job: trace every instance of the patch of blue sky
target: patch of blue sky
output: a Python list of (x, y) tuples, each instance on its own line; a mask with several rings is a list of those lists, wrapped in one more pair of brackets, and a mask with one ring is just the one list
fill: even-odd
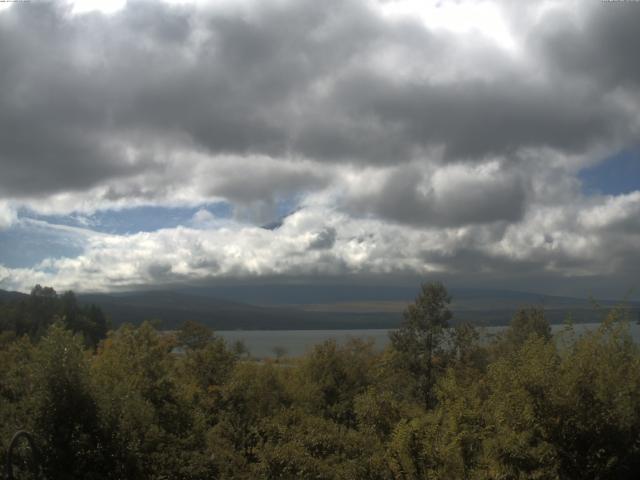
[(613, 195), (618, 195), (625, 194), (640, 190), (640, 146), (633, 149), (623, 150), (592, 167), (581, 171), (578, 176), (582, 183), (582, 189), (585, 194), (592, 195), (596, 194)]
[(263, 228), (270, 230), (274, 230), (281, 227), (285, 218), (299, 210), (301, 208), (300, 203), (300, 196), (289, 196), (291, 197), (282, 198), (277, 201), (275, 207), (275, 216), (271, 221), (263, 222), (260, 226)]
[(120, 235), (155, 231), (166, 228), (174, 228), (181, 225), (190, 226), (195, 213), (205, 208), (213, 217), (220, 219), (229, 219), (233, 213), (232, 206), (225, 201), (193, 207), (162, 207), (156, 206), (136, 207), (128, 209), (98, 211), (91, 215), (85, 216), (76, 214), (66, 215), (44, 215), (23, 209), (18, 212), (18, 221), (8, 229), (0, 230), (0, 264), (10, 268), (28, 268), (36, 266), (45, 259), (66, 257), (75, 258), (83, 252), (87, 237), (94, 233), (102, 233)]
[[(181, 226), (198, 226), (193, 217), (202, 210), (206, 210), (215, 219), (223, 222), (234, 219), (234, 206), (226, 201), (187, 207), (169, 207), (153, 206), (135, 207), (126, 209), (98, 211), (90, 215), (71, 214), (67, 215), (44, 215), (23, 209), (18, 212), (18, 221), (10, 228), (0, 231), (0, 264), (10, 268), (31, 268), (48, 258), (76, 257), (83, 252), (87, 237), (95, 232), (116, 235), (134, 234), (140, 232), (149, 232)], [(280, 225), (283, 218), (297, 210), (299, 199), (293, 197), (277, 201), (274, 222), (275, 229)], [(215, 225), (217, 222), (208, 222), (207, 226)]]
[(10, 268), (29, 268), (37, 265), (44, 260), (49, 258), (76, 257), (83, 252), (86, 236), (75, 232), (70, 229), (58, 228), (39, 221), (22, 220), (17, 222), (10, 228), (0, 231), (0, 264)]
[(131, 234), (142, 232), (149, 232), (181, 226), (189, 226), (194, 215), (201, 209), (205, 209), (215, 217), (220, 219), (231, 218), (233, 211), (232, 206), (225, 201), (191, 207), (179, 207), (145, 206), (114, 210), (102, 210), (86, 216), (76, 215), (40, 215), (30, 212), (20, 212), (20, 216), (24, 218), (31, 218), (44, 221), (48, 223), (89, 229), (96, 232), (120, 235)]
[(294, 195), (296, 196), (292, 196), (279, 199), (276, 204), (276, 213), (279, 220), (291, 214), (299, 209), (300, 201), (301, 199), (299, 195)]

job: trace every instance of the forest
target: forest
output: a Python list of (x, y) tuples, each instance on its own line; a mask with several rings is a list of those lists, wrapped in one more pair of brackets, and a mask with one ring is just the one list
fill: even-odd
[(111, 329), (99, 306), (80, 306), (71, 291), (59, 294), (49, 287), (35, 286), (27, 300), (4, 300), (0, 306), (0, 459), (4, 465), (11, 435), (22, 428), (32, 433), (37, 447), (42, 479), (373, 479), (632, 479), (640, 469), (640, 351), (630, 336), (628, 315), (623, 307), (602, 311), (600, 326), (578, 336), (570, 321), (554, 336), (542, 308), (525, 307), (515, 313), (509, 328), (489, 339), (469, 323), (452, 323), (449, 294), (441, 283), (426, 283), (405, 311), (401, 327), (391, 332), (390, 345), (383, 351), (376, 350), (371, 342), (356, 338), (344, 344), (329, 341), (319, 344), (301, 358), (252, 359), (241, 345), (230, 345), (205, 326), (187, 320), (178, 331), (165, 332), (148, 322)]

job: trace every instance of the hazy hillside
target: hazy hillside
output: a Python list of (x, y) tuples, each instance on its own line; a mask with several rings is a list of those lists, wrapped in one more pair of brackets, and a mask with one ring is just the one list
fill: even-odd
[(139, 323), (144, 320), (159, 320), (162, 328), (175, 328), (186, 320), (193, 320), (210, 326), (215, 329), (306, 329), (367, 328), (389, 328), (397, 325), (399, 317), (385, 312), (333, 312), (329, 313), (308, 311), (295, 306), (259, 306), (212, 297), (179, 292), (153, 291), (155, 292), (132, 292), (115, 295), (101, 294), (79, 295), (80, 302), (99, 304), (115, 325), (126, 322)]
[(25, 297), (26, 295), (22, 293), (18, 292), (14, 292), (10, 291), (0, 290), (0, 301), (7, 301), (20, 300), (20, 299)]
[[(138, 324), (145, 320), (157, 320), (162, 328), (175, 328), (187, 320), (197, 321), (218, 330), (251, 329), (331, 329), (394, 328), (399, 324), (405, 306), (412, 301), (416, 288), (396, 287), (325, 287), (299, 286), (229, 287), (166, 291), (144, 291), (113, 294), (78, 294), (80, 303), (99, 305), (116, 326), (126, 322)], [(600, 321), (601, 315), (590, 300), (542, 295), (532, 293), (491, 290), (452, 289), (454, 321), (469, 321), (479, 325), (503, 325), (508, 323), (516, 310), (523, 306), (543, 306), (551, 323), (561, 323), (570, 315), (576, 323)], [(19, 299), (25, 294), (0, 290), (0, 301)], [(634, 317), (640, 315), (640, 304), (636, 302), (630, 304)], [(617, 304), (611, 300), (598, 302), (605, 309)]]
[[(159, 319), (167, 329), (176, 326), (186, 319), (202, 322), (216, 329), (279, 329), (394, 328), (400, 323), (405, 306), (413, 300), (417, 289), (408, 287), (370, 287), (318, 286), (299, 285), (295, 286), (257, 286), (219, 287), (208, 289), (191, 289), (187, 291), (173, 291), (133, 292), (115, 295), (96, 294), (80, 296), (81, 301), (98, 303), (116, 324), (123, 322), (139, 322), (143, 319)], [(482, 325), (506, 325), (518, 308), (532, 305), (544, 307), (551, 323), (561, 323), (570, 315), (576, 323), (599, 321), (601, 316), (591, 300), (511, 291), (468, 289), (452, 289), (454, 321), (468, 321)], [(618, 302), (609, 300), (598, 302), (605, 310)], [(640, 310), (640, 305), (636, 302), (631, 305), (635, 316)]]

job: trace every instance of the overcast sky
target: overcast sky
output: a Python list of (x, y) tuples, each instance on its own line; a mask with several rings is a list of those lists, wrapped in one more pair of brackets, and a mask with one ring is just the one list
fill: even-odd
[(392, 282), (398, 279), (441, 279), (453, 283), (585, 296), (591, 293), (620, 297), (640, 284), (640, 2), (564, 1), (294, 0), (228, 0), (213, 2), (33, 2), (0, 4), (0, 289), (28, 290), (36, 283), (84, 291), (213, 282), (334, 280)]

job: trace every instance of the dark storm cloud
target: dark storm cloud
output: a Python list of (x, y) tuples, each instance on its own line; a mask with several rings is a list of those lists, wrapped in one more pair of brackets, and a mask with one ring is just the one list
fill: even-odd
[(212, 194), (224, 196), (232, 201), (244, 204), (261, 201), (274, 201), (279, 198), (272, 193), (279, 192), (283, 197), (295, 195), (310, 190), (326, 186), (329, 182), (329, 178), (321, 172), (314, 171), (311, 167), (306, 168), (284, 163), (274, 165), (261, 163), (259, 159), (255, 159), (247, 170), (235, 162), (217, 171), (215, 177), (202, 179), (205, 187)]
[(542, 56), (550, 61), (554, 67), (564, 72), (573, 74), (583, 78), (592, 78), (611, 88), (617, 86), (632, 86), (636, 88), (640, 86), (640, 57), (636, 49), (640, 42), (640, 9), (636, 2), (594, 2), (594, 7), (586, 10), (582, 22), (578, 23), (570, 19), (561, 11), (551, 11), (540, 22), (541, 26), (535, 31), (533, 41), (537, 43), (541, 51)]
[(352, 204), (354, 213), (373, 213), (383, 218), (410, 224), (446, 227), (450, 226), (498, 222), (502, 221), (513, 222), (520, 220), (525, 211), (526, 205), (527, 185), (517, 173), (497, 170), (487, 173), (455, 167), (432, 174), (421, 172), (419, 168), (408, 166), (397, 170), (384, 181), (379, 190), (356, 197)]
[[(275, 156), (305, 153), (290, 151), (299, 118), (296, 110), (312, 108), (308, 90), (314, 83), (334, 74), (341, 62), (346, 62), (360, 51), (376, 34), (375, 18), (356, 2), (294, 2), (286, 5), (258, 5), (249, 13), (221, 10), (193, 23), (193, 39), (175, 46), (175, 56), (170, 56), (160, 49), (140, 52), (137, 63), (153, 74), (153, 81), (132, 92), (131, 101), (122, 111), (123, 120), (135, 126), (181, 133), (211, 153), (261, 154)], [(165, 8), (165, 15), (171, 15), (170, 10)], [(126, 9), (119, 17), (128, 15)]]
[[(447, 226), (521, 220), (529, 202), (527, 180), (508, 166), (522, 163), (518, 151), (527, 148), (548, 148), (561, 153), (579, 154), (614, 137), (629, 137), (633, 113), (608, 98), (608, 85), (637, 83), (638, 57), (631, 52), (638, 33), (632, 27), (640, 9), (590, 7), (584, 30), (548, 18), (533, 27), (521, 54), (526, 61), (532, 48), (545, 69), (537, 73), (489, 43), (429, 29), (415, 19), (388, 19), (364, 1), (303, 1), (198, 6), (172, 6), (150, 1), (131, 1), (118, 13), (72, 15), (64, 4), (53, 2), (14, 6), (0, 15), (0, 198), (36, 197), (103, 186), (102, 200), (161, 201), (182, 186), (198, 199), (219, 195), (243, 205), (266, 203), (326, 188), (339, 181), (338, 165), (377, 167), (404, 165), (387, 176), (374, 194), (345, 196), (345, 211), (370, 214), (414, 225)], [(462, 163), (479, 166), (498, 156), (501, 165), (494, 178), (443, 177), (438, 188), (427, 170), (415, 167), (416, 163), (437, 164), (442, 158), (431, 156), (434, 148), (444, 151), (445, 167)], [(577, 76), (593, 74), (591, 81), (575, 81)]]
[(71, 16), (66, 6), (53, 2), (12, 8), (0, 16), (0, 111), (0, 157), (3, 168), (0, 191), (4, 196), (33, 195), (86, 188), (112, 178), (131, 175), (154, 166), (128, 157), (124, 147), (132, 144), (142, 151), (163, 139), (216, 154), (220, 153), (290, 155), (290, 139), (296, 123), (288, 107), (304, 108), (305, 94), (311, 83), (331, 73), (337, 65), (359, 51), (376, 28), (374, 18), (357, 3), (323, 2), (301, 2), (287, 8), (275, 5), (256, 7), (250, 19), (236, 11), (213, 12), (205, 19), (197, 18), (193, 7), (177, 8), (154, 2), (129, 2), (125, 9), (111, 17), (98, 14)]
[(67, 26), (57, 25), (58, 15), (45, 8), (26, 12), (16, 8), (0, 16), (0, 133), (0, 159), (3, 174), (0, 178), (0, 193), (4, 196), (16, 196), (55, 192), (60, 189), (81, 189), (107, 178), (130, 173), (131, 167), (119, 161), (116, 150), (104, 142), (99, 131), (104, 124), (101, 113), (105, 105), (98, 87), (87, 85), (88, 77), (72, 74), (76, 66), (69, 67), (66, 57), (69, 44), (63, 33)]
[[(125, 9), (111, 16), (96, 14), (73, 16), (56, 2), (11, 9), (0, 17), (1, 84), (0, 149), (3, 171), (0, 187), (5, 195), (26, 195), (85, 188), (114, 177), (128, 176), (154, 167), (154, 163), (128, 157), (124, 148), (129, 142), (142, 149), (163, 138), (211, 153), (259, 154), (374, 163), (404, 161), (418, 148), (442, 144), (450, 158), (476, 158), (491, 153), (511, 152), (523, 146), (545, 146), (578, 151), (609, 133), (622, 119), (590, 92), (575, 88), (530, 86), (523, 76), (494, 82), (461, 80), (435, 85), (426, 80), (393, 81), (393, 73), (366, 64), (389, 47), (400, 48), (427, 60), (443, 47), (427, 30), (412, 23), (385, 22), (361, 2), (294, 2), (290, 4), (258, 4), (250, 12), (230, 8), (198, 14), (192, 6), (174, 7), (154, 2), (129, 2)], [(620, 19), (625, 33), (632, 24), (622, 15), (597, 27), (592, 44), (617, 53), (616, 70), (636, 68), (637, 58), (623, 55), (618, 48), (631, 33), (607, 40)], [(578, 58), (597, 58), (597, 51), (586, 50)]]
[(362, 114), (372, 116), (390, 127), (399, 126), (405, 144), (423, 146), (444, 145), (447, 158), (457, 160), (464, 159), (481, 160), (487, 155), (512, 155), (524, 147), (548, 147), (566, 151), (583, 151), (595, 142), (609, 137), (625, 118), (590, 91), (581, 91), (580, 87), (559, 84), (541, 86), (529, 83), (525, 78), (496, 80), (490, 83), (483, 81), (456, 81), (445, 85), (413, 84), (398, 84), (390, 80), (370, 79), (368, 88), (362, 89), (363, 78), (356, 78), (351, 85), (345, 85), (340, 98), (351, 100)]
[(172, 265), (169, 263), (160, 262), (158, 263), (152, 263), (147, 266), (147, 272), (151, 279), (156, 280), (165, 278), (170, 276), (172, 272)]
[(335, 244), (337, 236), (337, 232), (335, 228), (327, 227), (318, 233), (314, 239), (309, 245), (309, 249), (314, 250), (324, 250), (331, 249)]
[(537, 260), (511, 261), (506, 258), (484, 252), (475, 248), (464, 247), (450, 252), (424, 252), (423, 257), (426, 262), (444, 266), (449, 273), (454, 274), (476, 275), (481, 273), (485, 273), (507, 275), (526, 275), (539, 274), (544, 271), (544, 267)]

